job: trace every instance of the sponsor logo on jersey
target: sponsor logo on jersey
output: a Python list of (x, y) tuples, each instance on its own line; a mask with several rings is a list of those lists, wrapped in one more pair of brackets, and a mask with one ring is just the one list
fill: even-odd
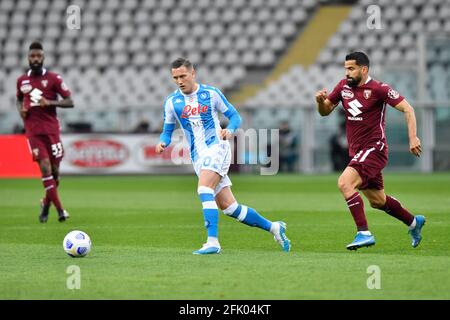
[(48, 84), (48, 80), (41, 80), (41, 83), (44, 88), (46, 88)]
[(348, 117), (347, 119), (351, 121), (363, 121), (363, 118), (361, 117), (354, 117), (348, 116)]
[(366, 89), (365, 91), (364, 89), (363, 95), (365, 99), (369, 99), (371, 97), (372, 91), (371, 89)]
[(24, 94), (25, 94), (29, 93), (32, 89), (32, 85), (30, 84), (24, 84), (20, 87), (20, 91)]
[[(363, 112), (360, 109), (364, 106), (356, 99), (351, 101), (348, 104), (349, 108), (346, 110), (354, 117), (355, 117)], [(355, 119), (351, 119), (349, 120), (353, 120)]]
[(39, 155), (39, 149), (38, 148), (34, 148), (33, 150), (32, 148), (32, 152), (35, 157), (38, 157)]
[(352, 99), (354, 97), (354, 93), (352, 91), (348, 90), (342, 90), (341, 93), (342, 98), (345, 99)]
[(127, 147), (121, 143), (116, 141), (103, 139), (89, 139), (83, 140), (74, 141), (67, 149), (67, 158), (72, 165), (85, 168), (107, 168), (116, 166), (124, 163), (129, 157), (129, 151)]
[(193, 127), (201, 127), (205, 125), (206, 121), (204, 120), (194, 120), (190, 121), (190, 122)]
[(195, 116), (199, 115), (203, 113), (207, 113), (208, 109), (208, 106), (206, 106), (198, 104), (198, 106), (197, 107), (193, 107), (190, 105), (186, 105), (183, 110), (181, 116), (181, 118), (188, 118), (191, 116)]
[(399, 94), (396, 90), (392, 89), (389, 89), (388, 93), (388, 97), (392, 99), (397, 99), (399, 98)]
[(34, 88), (30, 93), (31, 106), (38, 106), (39, 104), (39, 102), (42, 98), (43, 91), (40, 90), (36, 88)]

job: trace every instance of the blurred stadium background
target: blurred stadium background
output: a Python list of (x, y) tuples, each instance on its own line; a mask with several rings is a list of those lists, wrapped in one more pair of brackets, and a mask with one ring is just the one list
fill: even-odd
[[(343, 61), (346, 53), (353, 50), (365, 50), (371, 60), (371, 75), (389, 83), (415, 107), (424, 153), (419, 160), (408, 154), (408, 137), (402, 113), (389, 109), (387, 116), (387, 135), (390, 146), (390, 162), (387, 170), (432, 172), (450, 170), (450, 0), (361, 0), (357, 1), (295, 0), (101, 0), (96, 1), (78, 0), (0, 0), (0, 131), (3, 141), (22, 130), (21, 120), (15, 108), (15, 86), (17, 77), (27, 68), (28, 45), (35, 39), (42, 40), (46, 54), (45, 67), (61, 74), (72, 91), (76, 109), (58, 110), (68, 157), (64, 161), (72, 161), (72, 167), (64, 166), (62, 172), (99, 173), (120, 172), (120, 163), (134, 151), (111, 151), (111, 141), (129, 145), (141, 146), (144, 140), (149, 143), (137, 157), (144, 163), (141, 172), (160, 172), (158, 165), (166, 166), (151, 151), (151, 144), (157, 141), (162, 122), (162, 102), (175, 87), (171, 80), (169, 63), (178, 56), (185, 56), (197, 65), (198, 81), (219, 87), (244, 116), (244, 129), (291, 128), (281, 133), (283, 162), (291, 163), (282, 170), (306, 173), (330, 172), (336, 169), (331, 159), (336, 159), (342, 119), (337, 111), (328, 118), (321, 118), (315, 110), (314, 92), (324, 87), (330, 91), (344, 74)], [(92, 138), (109, 140), (108, 148), (102, 153), (69, 151), (75, 141)], [(81, 15), (80, 29), (68, 29), (69, 5), (79, 6)], [(379, 8), (381, 28), (371, 28), (370, 19)], [(91, 158), (111, 156), (116, 162), (111, 166)], [(123, 167), (124, 172), (135, 172), (127, 167)], [(3, 142), (2, 153), (7, 148)]]
[[(37, 177), (33, 179), (0, 179), (0, 299), (421, 299), (450, 299), (449, 263), (450, 145), (450, 0), (146, 0), (0, 0), (0, 177)], [(281, 172), (313, 173), (309, 175), (281, 174), (269, 177), (232, 174), (233, 190), (242, 202), (257, 207), (269, 220), (286, 220), (293, 249), (288, 255), (280, 251), (271, 237), (221, 216), (220, 229), (223, 254), (200, 260), (191, 253), (203, 239), (204, 227), (195, 190), (197, 181), (190, 165), (174, 165), (182, 156), (154, 155), (161, 128), (163, 100), (174, 89), (168, 64), (178, 56), (186, 56), (197, 65), (198, 81), (219, 87), (243, 115), (243, 129), (280, 129)], [(377, 239), (377, 246), (352, 254), (344, 248), (355, 232), (348, 209), (336, 187), (336, 173), (345, 161), (345, 137), (342, 132), (342, 114), (335, 112), (323, 119), (316, 111), (314, 92), (324, 87), (330, 91), (344, 75), (343, 61), (347, 52), (354, 50), (366, 51), (371, 59), (371, 75), (392, 85), (414, 105), (424, 152), (420, 159), (409, 154), (407, 132), (403, 114), (390, 107), (386, 118), (387, 139), (390, 145), (390, 159), (385, 178), (391, 192), (416, 213), (425, 214), (428, 220), (422, 246), (412, 250), (406, 230), (396, 221), (365, 204), (372, 229)], [(42, 40), (46, 54), (45, 67), (61, 74), (72, 91), (76, 109), (58, 110), (65, 152), (61, 173), (93, 176), (65, 176), (59, 193), (72, 217), (61, 225), (52, 209), (48, 223), (38, 224), (38, 200), (43, 193), (38, 166), (33, 163), (15, 104), (16, 79), (27, 69), (28, 45), (35, 40)], [(94, 249), (86, 259), (70, 260), (60, 246), (65, 235), (76, 228), (90, 234)], [(82, 271), (82, 290), (71, 290), (68, 285), (67, 265), (76, 263)], [(368, 265), (382, 269), (382, 290), (371, 290), (368, 285)], [(72, 4), (81, 9), (80, 29), (67, 28), (72, 13), (66, 11)], [(260, 173), (261, 165), (231, 166), (233, 171)], [(132, 175), (149, 173), (192, 173), (181, 176)], [(268, 146), (263, 144), (255, 153), (267, 152)], [(247, 154), (244, 160), (248, 162), (256, 155)]]

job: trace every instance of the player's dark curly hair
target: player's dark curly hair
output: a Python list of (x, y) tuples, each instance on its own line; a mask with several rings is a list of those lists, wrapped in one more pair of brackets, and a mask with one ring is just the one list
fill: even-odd
[(346, 55), (345, 59), (346, 61), (351, 60), (355, 60), (357, 65), (360, 66), (367, 66), (369, 69), (370, 63), (368, 56), (363, 52), (353, 52)]
[(35, 41), (31, 43), (29, 47), (29, 50), (37, 49), (38, 50), (43, 50), (43, 46), (41, 42), (37, 41)]
[(181, 67), (184, 66), (188, 69), (192, 69), (193, 67), (193, 65), (188, 59), (184, 58), (180, 58), (182, 57), (178, 58), (171, 63), (171, 67), (172, 69), (176, 69)]

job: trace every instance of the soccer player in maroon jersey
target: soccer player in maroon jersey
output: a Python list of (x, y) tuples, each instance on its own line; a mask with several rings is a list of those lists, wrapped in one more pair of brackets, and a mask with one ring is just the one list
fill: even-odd
[(345, 60), (345, 71), (346, 79), (341, 80), (329, 96), (325, 88), (315, 95), (319, 114), (325, 116), (329, 115), (341, 101), (346, 114), (346, 131), (351, 161), (338, 179), (338, 186), (346, 201), (357, 227), (357, 233), (354, 241), (346, 247), (350, 250), (356, 250), (361, 247), (375, 245), (375, 239), (369, 230), (365, 214), (363, 201), (358, 190), (360, 190), (370, 202), (371, 207), (382, 210), (401, 221), (408, 226), (412, 241), (412, 246), (417, 247), (421, 240), (421, 230), (425, 223), (425, 217), (421, 215), (414, 216), (395, 198), (385, 194), (382, 172), (388, 161), (388, 147), (385, 135), (385, 121), (386, 103), (404, 113), (408, 129), (409, 143), (410, 152), (419, 158), (421, 151), (421, 144), (416, 132), (416, 120), (414, 110), (404, 98), (387, 84), (372, 79), (369, 75), (369, 60), (366, 54), (361, 52), (354, 52), (347, 55)]
[[(51, 202), (55, 206), (58, 212), (58, 219), (61, 223), (69, 217), (68, 211), (64, 210), (58, 195), (59, 175), (59, 165), (64, 153), (60, 137), (60, 126), (57, 118), (56, 107), (67, 108), (73, 108), (74, 104), (71, 98), (71, 93), (60, 75), (49, 71), (43, 68), (44, 52), (42, 44), (34, 41), (30, 46), (28, 56), (30, 70), (17, 79), (17, 108), (24, 122), (25, 129), (34, 161), (38, 162), (42, 176), (42, 180), (46, 194), (41, 201), (41, 211), (38, 220), (43, 223), (47, 222)], [(58, 100), (58, 94), (64, 99)]]

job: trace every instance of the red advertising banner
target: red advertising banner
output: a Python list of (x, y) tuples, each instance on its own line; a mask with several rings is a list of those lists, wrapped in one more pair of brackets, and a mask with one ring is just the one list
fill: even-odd
[[(61, 162), (60, 173), (72, 175), (131, 174), (180, 174), (193, 173), (193, 169), (189, 155), (188, 145), (182, 139), (181, 133), (174, 134), (172, 138), (173, 144), (167, 148), (163, 154), (156, 154), (155, 147), (159, 142), (159, 135), (155, 134), (61, 134), (64, 151), (64, 157)], [(40, 177), (40, 171), (37, 163), (32, 161), (32, 157), (26, 135), (0, 135), (0, 178), (13, 178)]]
[(17, 178), (40, 177), (40, 172), (37, 163), (32, 161), (32, 157), (26, 136), (24, 135), (0, 135), (0, 178)]

